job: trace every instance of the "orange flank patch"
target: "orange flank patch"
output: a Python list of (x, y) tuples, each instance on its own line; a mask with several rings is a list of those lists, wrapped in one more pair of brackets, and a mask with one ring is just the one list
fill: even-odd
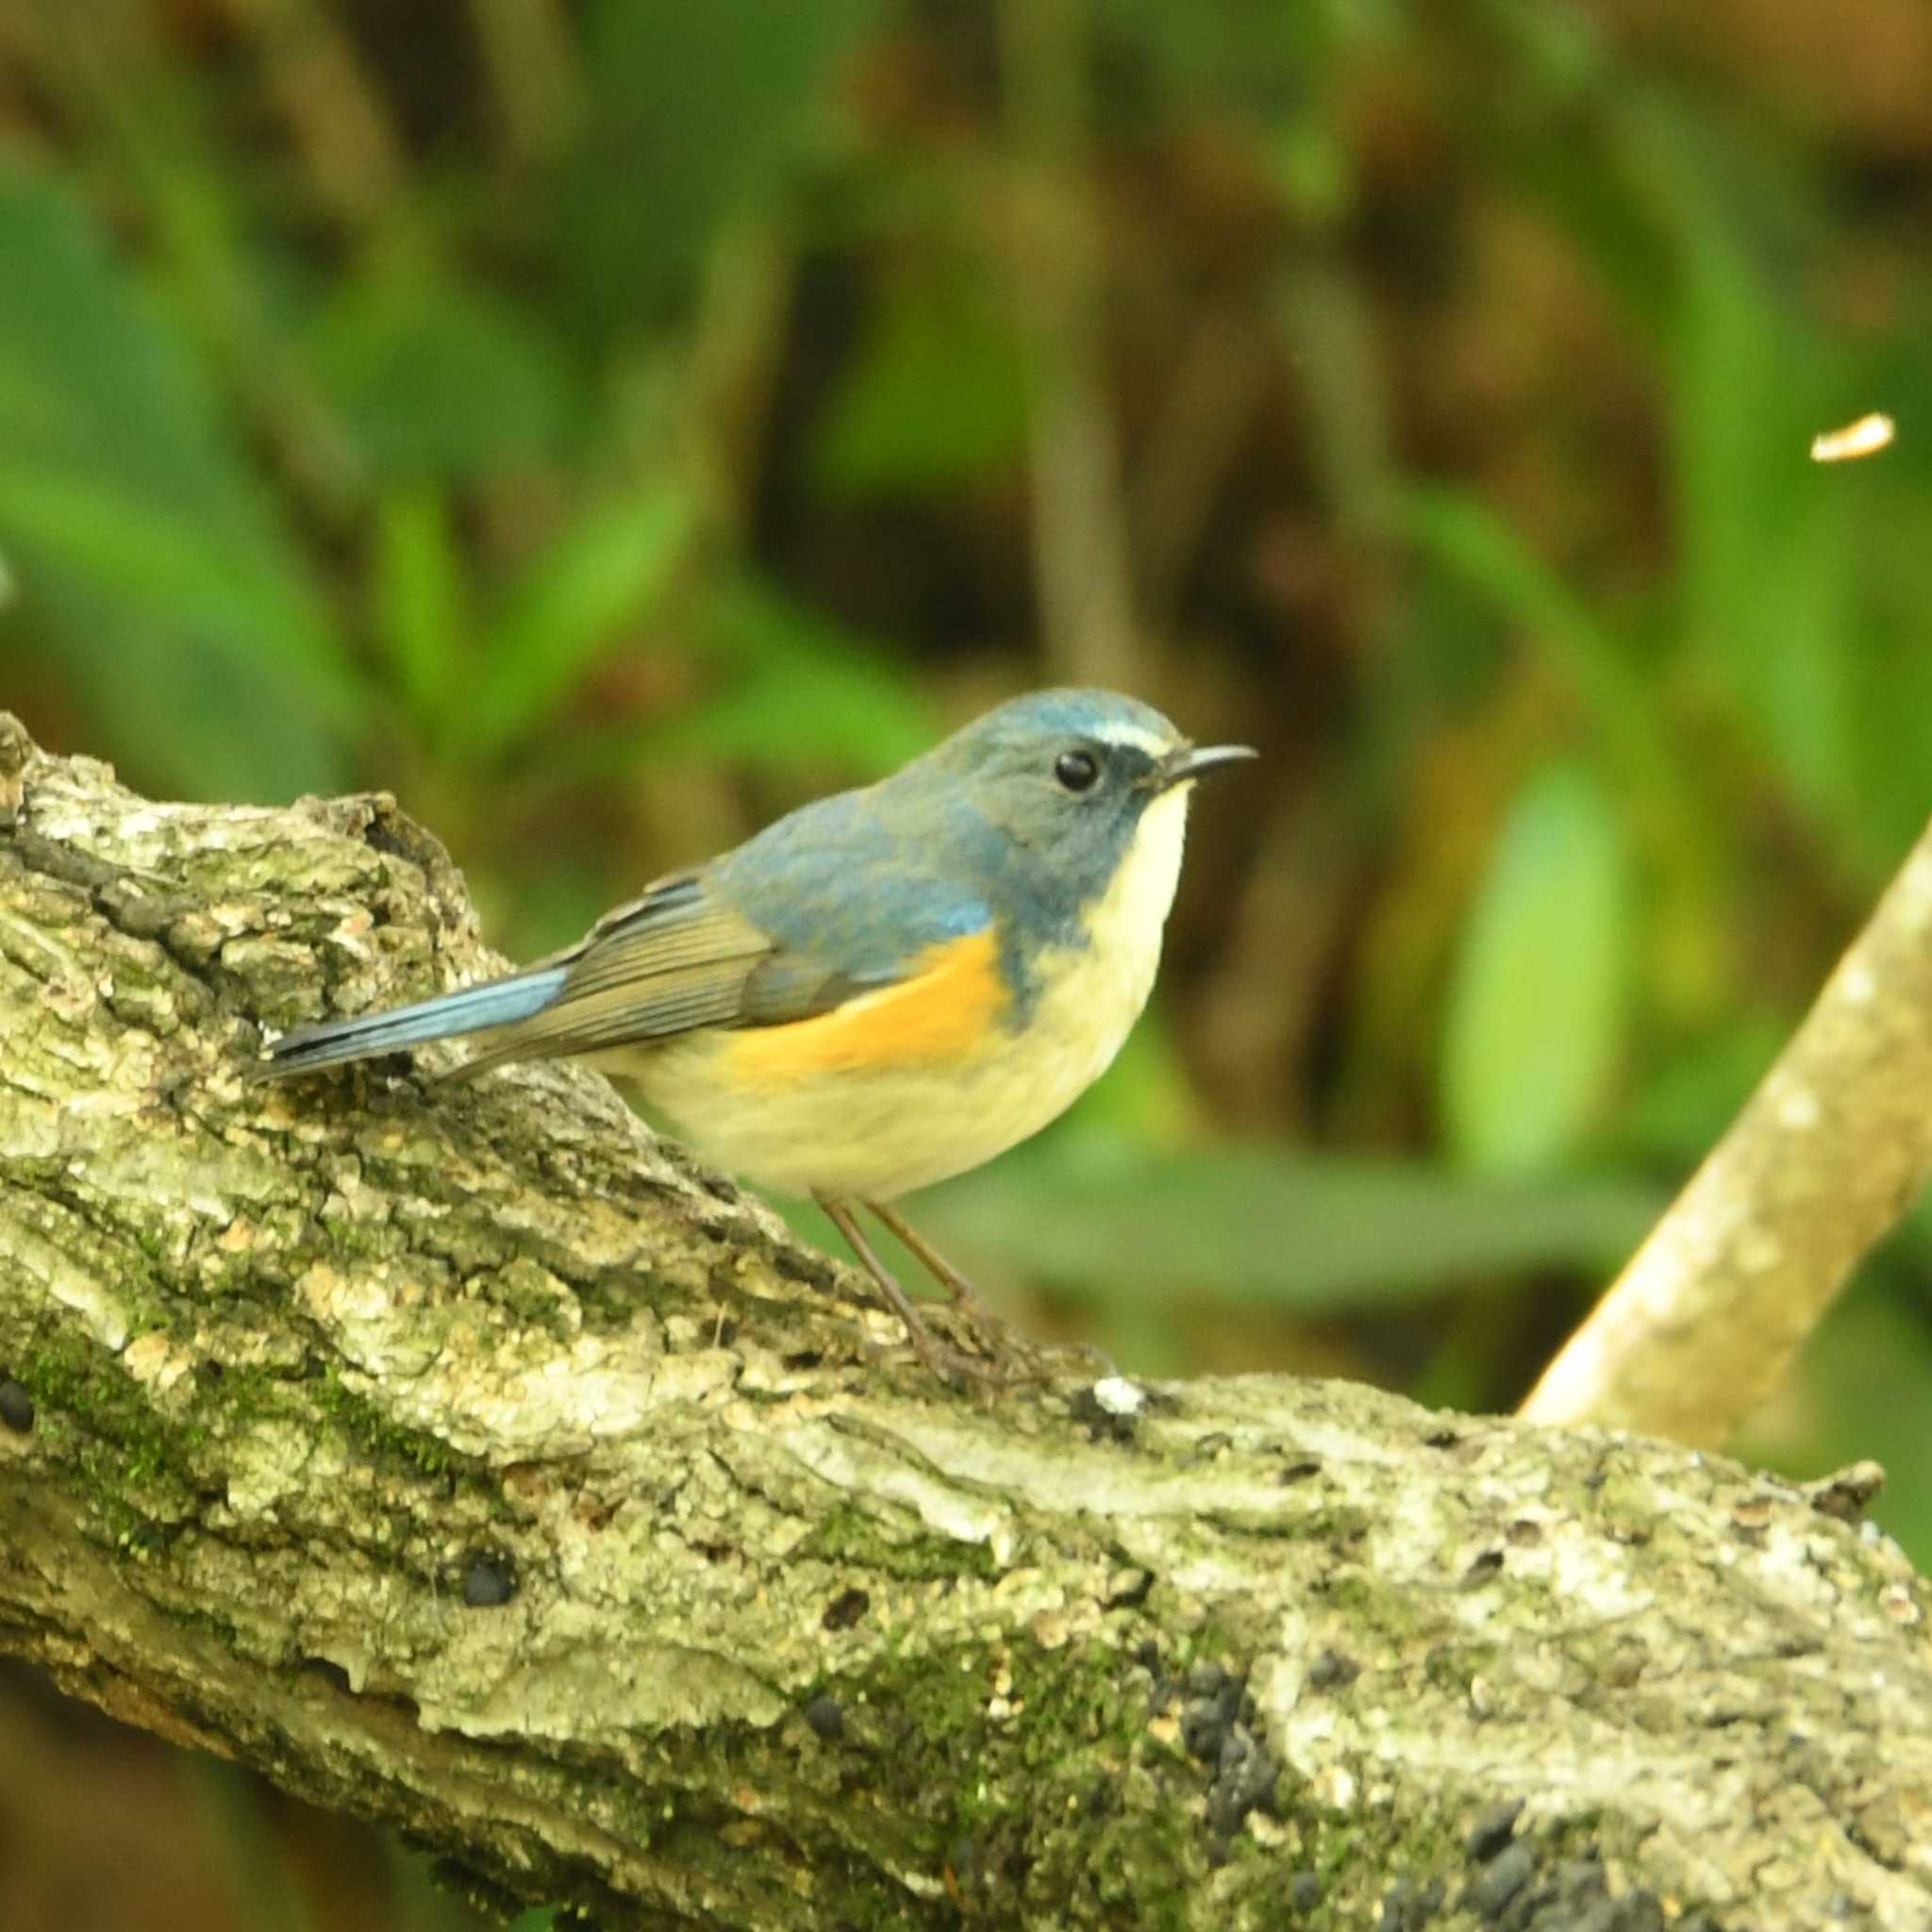
[(974, 1057), (997, 1023), (1009, 998), (998, 970), (996, 937), (991, 929), (931, 947), (919, 957), (907, 979), (856, 998), (829, 1012), (805, 1021), (746, 1030), (732, 1037), (727, 1051), (731, 1074), (750, 1087), (803, 1080), (816, 1075), (955, 1063)]

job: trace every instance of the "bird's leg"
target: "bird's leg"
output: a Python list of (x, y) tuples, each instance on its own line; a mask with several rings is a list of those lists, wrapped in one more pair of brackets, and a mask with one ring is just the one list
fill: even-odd
[(999, 1326), (998, 1319), (981, 1297), (972, 1283), (907, 1222), (889, 1203), (869, 1197), (862, 1204), (891, 1231), (946, 1291), (953, 1305), (978, 1329), (993, 1338)]
[[(908, 1250), (946, 1291), (953, 1305), (981, 1336), (997, 1359), (1008, 1366), (1008, 1379), (1036, 1379), (1038, 1372), (1022, 1372), (1013, 1366), (1019, 1359), (1005, 1324), (983, 1300), (972, 1283), (891, 1206), (872, 1197), (862, 1203)], [(1075, 1343), (1074, 1351), (1098, 1363), (1102, 1373), (1111, 1375), (1119, 1373), (1111, 1359), (1092, 1343)]]
[(941, 1343), (932, 1333), (893, 1274), (886, 1268), (861, 1228), (849, 1202), (842, 1198), (822, 1194), (815, 1197), (907, 1327), (908, 1340), (928, 1369), (942, 1379), (958, 1377), (990, 1385), (1002, 1379), (989, 1365)]

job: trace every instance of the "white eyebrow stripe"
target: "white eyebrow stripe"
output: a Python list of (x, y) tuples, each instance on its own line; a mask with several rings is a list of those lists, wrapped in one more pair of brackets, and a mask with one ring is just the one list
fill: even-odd
[(1164, 739), (1155, 732), (1131, 724), (1109, 722), (1093, 734), (1103, 742), (1115, 746), (1138, 749), (1157, 758), (1164, 756), (1174, 748), (1172, 741)]

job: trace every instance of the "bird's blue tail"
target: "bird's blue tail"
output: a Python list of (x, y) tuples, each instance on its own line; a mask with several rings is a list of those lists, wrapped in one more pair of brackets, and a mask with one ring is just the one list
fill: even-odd
[(547, 1006), (562, 988), (568, 968), (559, 965), (537, 969), (400, 1008), (353, 1018), (301, 1026), (277, 1039), (269, 1049), (269, 1058), (252, 1070), (255, 1079), (267, 1079), (301, 1074), (430, 1041), (491, 1029), (530, 1017)]

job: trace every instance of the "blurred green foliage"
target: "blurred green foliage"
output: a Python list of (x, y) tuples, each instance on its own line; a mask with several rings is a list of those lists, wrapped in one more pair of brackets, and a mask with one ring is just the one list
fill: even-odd
[[(607, 0), (32, 0), (0, 10), (0, 694), (50, 744), (112, 757), (131, 782), (173, 794), (263, 800), (355, 784), (389, 787), (450, 842), (508, 953), (564, 941), (602, 907), (826, 787), (876, 774), (996, 695), (1054, 679), (1130, 685), (1206, 737), (1251, 737), (1265, 761), (1203, 796), (1158, 1011), (1089, 1102), (1035, 1144), (935, 1195), (925, 1217), (1031, 1324), (1091, 1333), (1141, 1369), (1295, 1365), (1370, 1376), (1478, 1407), (1513, 1402), (1761, 1072), (1932, 804), (1931, 357), (1932, 19), (1912, 0), (1731, 0), (1683, 9), (1646, 0), (746, 0), (712, 8)], [(1874, 1453), (1898, 1470), (1886, 1520), (1932, 1559), (1932, 1479), (1918, 1418), (1932, 1391), (1931, 1225), (1924, 1215), (1874, 1266), (1750, 1444), (1795, 1469)], [(1876, 407), (1900, 420), (1898, 447), (1863, 465), (1811, 465), (1810, 435)]]
[(1469, 1168), (1501, 1174), (1532, 1174), (1558, 1169), (1587, 1145), (1617, 1069), (1627, 999), (1629, 916), (1624, 902), (1620, 824), (1608, 800), (1587, 769), (1567, 763), (1546, 769), (1527, 781), (1499, 828), (1482, 887), (1470, 908), (1445, 1004), (1440, 1084), (1446, 1151)]

